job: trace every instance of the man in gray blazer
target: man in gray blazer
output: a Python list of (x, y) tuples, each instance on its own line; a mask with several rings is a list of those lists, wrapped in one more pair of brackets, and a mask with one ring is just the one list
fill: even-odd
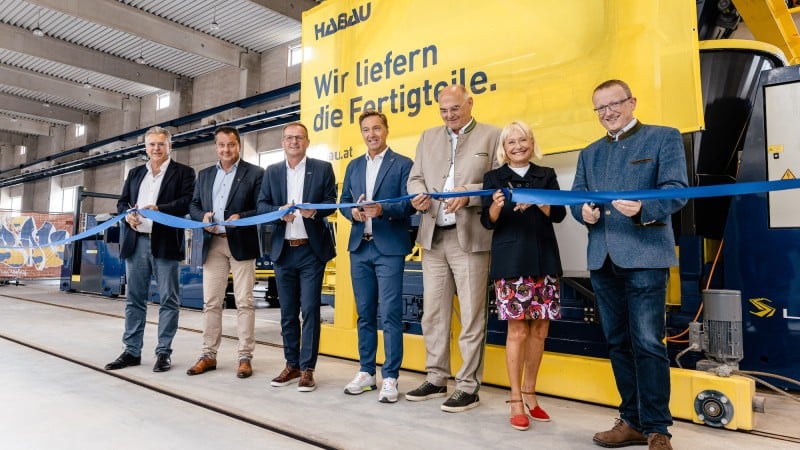
[(486, 294), (491, 235), (480, 223), (481, 197), (456, 197), (440, 202), (425, 193), (481, 190), (484, 174), (497, 166), (495, 155), (498, 147), (500, 131), (497, 127), (476, 122), (472, 115), (473, 100), (464, 86), (453, 85), (445, 88), (438, 95), (439, 111), (445, 125), (424, 131), (417, 146), (415, 159), (408, 182), (408, 193), (417, 194), (412, 200), (412, 206), (422, 213), (417, 240), (424, 250), (422, 259), (424, 288), (422, 326), (426, 350), (426, 382), (406, 394), (406, 400), (418, 401), (447, 396), (447, 381), (451, 374), (450, 359), (450, 329), (454, 293), (458, 294), (462, 329), (458, 340), (464, 362), (456, 375), (456, 390), (440, 408), (448, 413), (466, 411), (479, 405), (478, 392), (482, 375), (484, 338), (486, 321)]
[[(352, 222), (349, 244), (352, 283), (358, 315), (358, 331), (360, 370), (344, 390), (347, 394), (355, 395), (378, 388), (375, 379), (377, 346), (378, 342), (377, 321), (379, 309), (383, 333), (385, 360), (381, 370), (382, 387), (377, 400), (383, 403), (395, 403), (398, 397), (397, 381), (403, 356), (403, 274), (406, 256), (412, 248), (409, 232), (409, 216), (415, 212), (408, 199), (400, 202), (370, 204), (353, 208), (342, 208), (341, 213)], [(348, 203), (396, 198), (407, 195), (407, 182), (412, 164), (412, 160), (389, 149), (386, 140), (389, 132), (387, 117), (378, 111), (368, 110), (359, 116), (361, 133), (367, 147), (367, 154), (352, 160), (347, 166), (342, 190), (341, 203)]]
[[(231, 226), (211, 225), (203, 229), (203, 275), (204, 317), (202, 356), (186, 373), (190, 376), (216, 369), (216, 358), (222, 333), (222, 309), (228, 282), (228, 274), (232, 272), (234, 293), (237, 311), (238, 361), (237, 378), (246, 378), (252, 375), (251, 361), (255, 345), (254, 328), (255, 311), (252, 291), (255, 279), (255, 261), (260, 255), (257, 226)], [(215, 147), (219, 161), (214, 165), (200, 171), (189, 210), (192, 219), (206, 223), (231, 221), (256, 215), (258, 196), (264, 172), (262, 168), (242, 160), (240, 135), (234, 127), (220, 127), (215, 132)]]
[[(665, 343), (665, 303), (669, 266), (678, 264), (670, 216), (684, 207), (685, 199), (674, 198), (661, 200), (616, 200), (604, 205), (584, 204), (571, 206), (572, 215), (589, 229), (587, 257), (591, 280), (618, 390), (622, 399), (618, 419), (612, 429), (594, 435), (594, 443), (606, 447), (649, 444), (649, 449), (671, 449), (668, 427), (673, 423), (668, 406), (670, 395), (670, 369)], [(682, 188), (688, 186), (684, 149), (679, 131), (673, 128), (644, 125), (633, 116), (637, 101), (627, 84), (619, 80), (607, 80), (595, 89), (592, 99), (599, 120), (608, 133), (582, 151), (579, 157), (572, 191), (625, 191)]]

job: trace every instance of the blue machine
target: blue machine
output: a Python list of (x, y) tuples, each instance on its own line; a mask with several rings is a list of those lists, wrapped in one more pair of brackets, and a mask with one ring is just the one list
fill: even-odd
[[(66, 291), (75, 291), (95, 293), (111, 297), (116, 297), (124, 292), (124, 275), (125, 271), (124, 262), (119, 257), (120, 246), (119, 241), (120, 228), (116, 225), (106, 230), (102, 235), (92, 236), (65, 246), (64, 256), (64, 264), (62, 264), (60, 289)], [(93, 214), (86, 214), (85, 219), (85, 229), (98, 225), (97, 216)]]
[[(741, 291), (744, 344), (744, 358), (740, 364), (742, 369), (768, 372), (800, 380), (800, 361), (797, 351), (800, 346), (800, 206), (800, 194), (795, 190), (736, 197), (732, 199), (724, 237), (724, 262), (725, 288)], [(775, 69), (761, 74), (737, 182), (760, 181), (796, 178), (800, 173), (800, 76), (797, 66)], [(795, 387), (778, 381), (774, 384), (786, 387)]]

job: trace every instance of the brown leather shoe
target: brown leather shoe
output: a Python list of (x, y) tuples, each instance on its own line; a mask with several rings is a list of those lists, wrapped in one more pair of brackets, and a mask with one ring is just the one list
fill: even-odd
[(186, 371), (187, 375), (195, 375), (199, 374), (216, 369), (216, 359), (204, 355), (200, 358), (198, 360), (191, 368)]
[(631, 427), (621, 419), (616, 419), (615, 424), (611, 430), (596, 433), (592, 440), (598, 445), (609, 448), (614, 448), (635, 445), (648, 445), (648, 439), (645, 435)]
[(296, 381), (300, 378), (301, 374), (301, 370), (295, 367), (291, 367), (287, 365), (279, 375), (271, 380), (270, 385), (274, 387), (282, 387), (287, 385)]
[(313, 373), (314, 369), (307, 369), (302, 371), (300, 380), (298, 384), (298, 391), (303, 392), (310, 392), (316, 389), (316, 385), (314, 379)]
[(670, 437), (666, 435), (659, 433), (651, 433), (648, 437), (648, 450), (673, 450), (670, 441)]
[(249, 378), (252, 374), (252, 368), (251, 364), (250, 359), (244, 358), (239, 360), (239, 366), (237, 372), (237, 378)]

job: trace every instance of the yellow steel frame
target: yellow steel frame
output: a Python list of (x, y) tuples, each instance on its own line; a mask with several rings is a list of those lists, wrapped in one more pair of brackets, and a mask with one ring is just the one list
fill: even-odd
[(800, 8), (794, 8), (790, 11), (787, 7), (785, 0), (734, 0), (734, 4), (756, 40), (772, 44), (776, 46), (782, 50), (791, 65), (800, 64), (800, 36), (796, 25), (792, 17), (792, 12), (797, 12)]

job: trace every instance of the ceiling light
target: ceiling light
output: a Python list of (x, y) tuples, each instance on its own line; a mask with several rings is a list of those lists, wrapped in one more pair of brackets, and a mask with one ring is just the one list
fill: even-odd
[(32, 32), (35, 36), (40, 37), (44, 36), (44, 31), (40, 28), (41, 10), (40, 8), (38, 11), (37, 23), (36, 26), (32, 31)]
[(212, 21), (210, 25), (210, 29), (213, 30), (217, 30), (219, 29), (219, 25), (216, 20), (216, 4), (215, 2), (214, 6), (212, 18)]
[(146, 64), (146, 62), (145, 58), (141, 55), (135, 59), (135, 62), (138, 64), (142, 65)]
[(42, 104), (43, 107), (48, 108), (50, 107), (50, 104), (46, 102)]
[(91, 83), (87, 80), (83, 85), (84, 88), (87, 89), (91, 89), (93, 87)]

